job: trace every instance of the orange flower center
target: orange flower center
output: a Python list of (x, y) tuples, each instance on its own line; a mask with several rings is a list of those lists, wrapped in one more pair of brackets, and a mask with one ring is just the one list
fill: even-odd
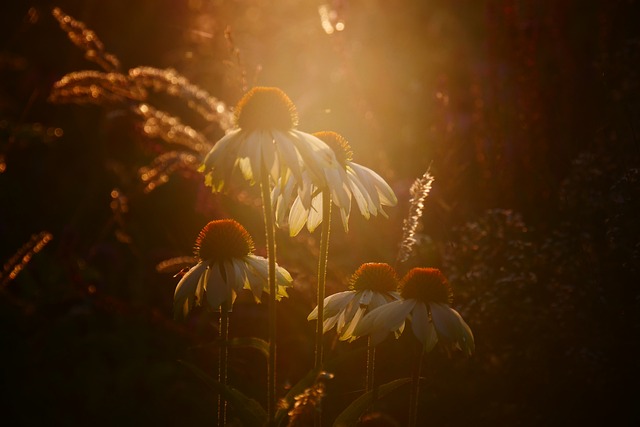
[(368, 290), (379, 292), (389, 292), (397, 290), (399, 283), (395, 270), (388, 264), (384, 263), (365, 263), (360, 266), (353, 275), (351, 279), (351, 288), (357, 291)]
[(249, 131), (258, 130), (274, 129), (285, 131), (292, 129), (297, 126), (298, 122), (297, 111), (294, 104), (286, 94), (278, 88), (272, 87), (254, 87), (247, 92), (237, 104), (235, 110), (235, 114), (236, 124), (241, 128)]
[(202, 261), (208, 260), (218, 262), (225, 259), (240, 258), (253, 253), (254, 248), (254, 244), (250, 235), (244, 227), (234, 220), (228, 219), (210, 221), (200, 232), (196, 240), (194, 251), (197, 257)]
[(334, 152), (337, 160), (345, 168), (348, 162), (352, 161), (353, 152), (347, 140), (338, 133), (329, 131), (324, 131), (312, 134), (327, 144)]
[(404, 299), (415, 299), (427, 303), (432, 302), (446, 304), (451, 304), (452, 300), (452, 290), (446, 278), (439, 269), (431, 268), (414, 268), (406, 274), (402, 281), (401, 288), (401, 294)]

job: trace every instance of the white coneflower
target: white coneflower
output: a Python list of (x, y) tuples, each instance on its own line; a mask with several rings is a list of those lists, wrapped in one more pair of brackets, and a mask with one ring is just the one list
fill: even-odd
[[(194, 306), (206, 305), (217, 312), (224, 303), (230, 310), (238, 292), (243, 289), (251, 290), (256, 301), (260, 301), (263, 290), (268, 291), (267, 282), (267, 274), (268, 268), (267, 259), (253, 254), (254, 246), (252, 238), (243, 226), (231, 219), (210, 221), (199, 233), (195, 246), (195, 252), (199, 262), (184, 275), (177, 286), (174, 295), (174, 311), (177, 318), (185, 317)], [(288, 295), (285, 290), (293, 283), (290, 274), (283, 268), (278, 266), (276, 270), (277, 291), (276, 300)]]
[[(276, 218), (278, 225), (282, 227), (289, 226), (290, 235), (295, 236), (306, 224), (308, 231), (313, 231), (322, 222), (323, 202), (322, 191), (330, 191), (333, 201), (340, 209), (341, 217), (345, 231), (348, 231), (348, 224), (351, 208), (351, 199), (354, 198), (361, 214), (367, 219), (378, 214), (387, 217), (382, 206), (395, 206), (397, 202), (396, 195), (388, 184), (375, 171), (351, 161), (353, 155), (350, 145), (346, 139), (336, 132), (319, 132), (313, 134), (333, 149), (340, 168), (325, 169), (326, 180), (329, 185), (326, 189), (318, 186), (303, 173), (302, 186), (295, 186), (293, 175), (287, 175), (282, 178), (281, 185), (276, 187), (272, 199), (276, 206)], [(287, 216), (289, 205), (290, 209)]]
[[(323, 329), (325, 333), (335, 327), (341, 340), (354, 340), (353, 331), (368, 310), (374, 309), (397, 299), (401, 298), (397, 290), (399, 282), (394, 269), (387, 263), (365, 263), (358, 268), (351, 278), (350, 290), (333, 294), (324, 300), (324, 316)], [(308, 320), (318, 319), (318, 306), (308, 315)]]
[(408, 272), (401, 282), (401, 300), (392, 302), (369, 312), (359, 323), (353, 332), (354, 336), (370, 335), (374, 343), (379, 343), (391, 332), (401, 332), (408, 318), (411, 322), (411, 327), (415, 336), (421, 343), (425, 352), (429, 352), (439, 343), (449, 348), (458, 348), (468, 355), (474, 352), (474, 338), (471, 330), (459, 313), (450, 307), (452, 296), (450, 285), (440, 270), (433, 268), (414, 268)]
[(301, 183), (303, 170), (318, 186), (327, 184), (324, 169), (337, 169), (337, 163), (333, 151), (317, 138), (296, 129), (298, 122), (297, 112), (295, 106), (287, 95), (279, 88), (271, 87), (254, 87), (246, 93), (234, 109), (236, 128), (217, 141), (206, 157), (200, 171), (205, 174), (206, 184), (212, 187), (213, 191), (221, 191), (229, 182), (235, 169), (239, 169), (246, 180), (253, 184), (261, 181), (263, 172), (269, 174), (273, 182), (277, 182), (280, 177), (291, 174), (296, 181)]

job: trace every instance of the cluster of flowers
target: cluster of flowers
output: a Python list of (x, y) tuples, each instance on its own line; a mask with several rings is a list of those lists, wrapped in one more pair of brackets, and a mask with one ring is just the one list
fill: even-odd
[[(284, 92), (277, 88), (257, 87), (247, 92), (234, 109), (236, 127), (219, 140), (206, 156), (200, 170), (214, 193), (228, 190), (232, 181), (242, 178), (250, 184), (260, 183), (268, 242), (270, 228), (288, 229), (291, 236), (296, 236), (305, 226), (311, 233), (324, 221), (330, 221), (330, 205), (336, 205), (344, 228), (347, 232), (353, 199), (363, 217), (386, 216), (383, 207), (396, 205), (397, 199), (391, 187), (374, 171), (354, 162), (350, 144), (336, 132), (305, 133), (297, 129), (297, 113), (294, 105)], [(383, 263), (364, 263), (352, 276), (350, 289), (324, 298), (324, 275), (320, 272), (318, 278), (318, 305), (308, 316), (309, 321), (317, 318), (319, 335), (336, 327), (340, 339), (350, 341), (368, 335), (373, 345), (380, 344), (391, 332), (400, 337), (409, 319), (414, 334), (426, 352), (431, 351), (437, 343), (459, 349), (470, 355), (475, 348), (471, 330), (459, 314), (451, 307), (451, 288), (441, 271), (431, 268), (414, 268), (400, 280), (391, 266)], [(208, 305), (213, 311), (229, 312), (238, 293), (243, 289), (250, 290), (258, 303), (265, 291), (270, 295), (270, 304), (286, 296), (293, 279), (287, 271), (275, 263), (275, 243), (267, 250), (267, 258), (255, 256), (252, 238), (242, 225), (231, 219), (210, 221), (202, 230), (195, 245), (198, 263), (182, 277), (175, 290), (174, 305), (176, 317), (185, 317), (195, 305)]]

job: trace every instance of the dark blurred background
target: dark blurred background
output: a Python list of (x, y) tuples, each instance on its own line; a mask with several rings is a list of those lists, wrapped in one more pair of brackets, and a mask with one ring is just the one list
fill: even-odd
[[(395, 262), (413, 181), (429, 168), (436, 179), (427, 201), (414, 254), (397, 269), (401, 275), (413, 266), (439, 267), (448, 277), (455, 291), (454, 304), (475, 332), (476, 354), (469, 359), (436, 351), (426, 358), (420, 415), (423, 425), (443, 426), (636, 425), (640, 422), (638, 404), (640, 308), (640, 120), (640, 6), (638, 1), (571, 0), (351, 1), (82, 0), (41, 1), (11, 0), (0, 15), (0, 261), (5, 265), (0, 292), (0, 368), (2, 425), (215, 425), (216, 395), (177, 360), (186, 360), (210, 373), (215, 372), (217, 321), (212, 313), (199, 312), (186, 322), (172, 321), (172, 297), (178, 277), (155, 270), (161, 260), (190, 255), (197, 232), (211, 219), (236, 217), (254, 237), (259, 255), (265, 253), (260, 209), (255, 188), (231, 195), (211, 195), (199, 174), (188, 168), (177, 169), (164, 184), (146, 193), (138, 171), (170, 148), (164, 141), (146, 136), (128, 104), (62, 105), (47, 101), (53, 84), (69, 72), (98, 69), (67, 37), (50, 12), (56, 6), (95, 31), (107, 50), (121, 60), (122, 72), (141, 65), (173, 69), (231, 107), (251, 85), (279, 86), (297, 105), (301, 131), (337, 130), (351, 142), (355, 161), (376, 170), (397, 191), (399, 206), (387, 209), (390, 219), (352, 216), (349, 235), (335, 221), (329, 258), (328, 294), (346, 289), (350, 275), (362, 262)], [(279, 305), (279, 390), (283, 393), (313, 366), (313, 324), (305, 319), (314, 304), (318, 235), (302, 232), (295, 240), (278, 233), (278, 262), (292, 273), (296, 282), (290, 298)], [(253, 349), (231, 349), (230, 384), (264, 404), (264, 358)], [(363, 361), (337, 367), (325, 401), (325, 425), (362, 391)], [(241, 300), (231, 316), (231, 336), (265, 336), (266, 307)], [(406, 338), (381, 348), (377, 366), (381, 383), (407, 374)], [(179, 98), (158, 96), (157, 104), (203, 133), (213, 143), (224, 131), (193, 113)], [(54, 237), (13, 279), (8, 278), (23, 245), (42, 231)], [(409, 390), (402, 389), (380, 402), (380, 408), (403, 423)], [(327, 334), (328, 358), (362, 347), (362, 343), (344, 344)]]

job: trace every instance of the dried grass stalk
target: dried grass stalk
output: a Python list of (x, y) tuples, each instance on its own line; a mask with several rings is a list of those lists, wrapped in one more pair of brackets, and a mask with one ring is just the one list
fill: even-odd
[(205, 154), (211, 148), (210, 144), (202, 134), (191, 127), (182, 123), (180, 119), (165, 112), (157, 110), (153, 107), (147, 104), (140, 104), (132, 108), (133, 112), (144, 120), (142, 129), (147, 136), (161, 139), (168, 143), (180, 145), (198, 153)]
[(409, 202), (409, 212), (408, 217), (403, 220), (403, 234), (397, 259), (397, 263), (405, 262), (409, 257), (416, 242), (415, 235), (418, 229), (422, 215), (424, 206), (424, 201), (430, 192), (434, 178), (430, 173), (429, 168), (420, 178), (416, 179), (410, 188), (410, 192), (411, 198)]
[(84, 23), (75, 19), (69, 15), (65, 14), (60, 8), (57, 7), (52, 10), (52, 14), (59, 23), (60, 26), (74, 44), (85, 52), (85, 58), (97, 64), (106, 71), (117, 71), (120, 67), (120, 63), (116, 56), (107, 52), (106, 51), (103, 44), (94, 31), (87, 28)]
[(144, 89), (131, 83), (127, 76), (119, 73), (107, 73), (88, 70), (69, 73), (55, 83), (49, 96), (49, 101), (55, 103), (61, 104), (65, 103), (86, 104), (99, 104), (122, 103), (128, 100), (142, 101), (147, 98), (147, 94)]
[(220, 123), (221, 128), (225, 131), (233, 127), (233, 114), (227, 107), (225, 103), (214, 97), (198, 86), (193, 84), (185, 77), (173, 69), (159, 69), (145, 66), (132, 69), (129, 72), (129, 76), (132, 82), (139, 86), (146, 88), (150, 88), (157, 92), (163, 92), (180, 98), (186, 102), (188, 106), (198, 113), (207, 121)]
[(31, 260), (33, 256), (39, 252), (53, 239), (53, 235), (48, 232), (44, 231), (37, 234), (32, 235), (29, 241), (22, 246), (4, 265), (1, 273), (0, 271), (0, 289), (4, 288), (7, 284), (16, 278), (18, 274), (22, 271)]
[(162, 154), (155, 158), (150, 166), (146, 166), (139, 169), (139, 174), (140, 178), (145, 185), (144, 189), (144, 193), (149, 193), (161, 185), (169, 181), (169, 176), (179, 170), (184, 170), (191, 171), (195, 173), (200, 164), (200, 159), (196, 156), (187, 152), (170, 151)]

